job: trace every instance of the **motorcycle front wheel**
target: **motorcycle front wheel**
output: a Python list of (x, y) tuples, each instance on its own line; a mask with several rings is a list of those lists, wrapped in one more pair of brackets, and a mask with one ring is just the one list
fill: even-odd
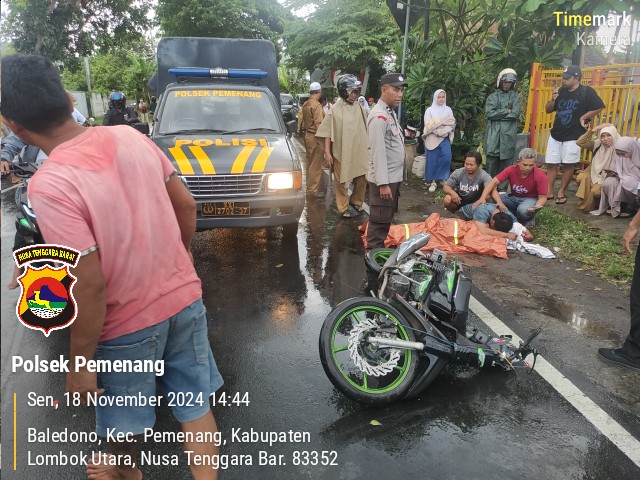
[(321, 361), (326, 374), (334, 386), (347, 397), (359, 403), (371, 406), (382, 406), (401, 399), (413, 382), (417, 366), (419, 352), (410, 349), (374, 347), (366, 339), (373, 335), (408, 341), (415, 341), (415, 337), (408, 322), (397, 309), (382, 300), (372, 297), (359, 297), (347, 300), (338, 305), (326, 318), (320, 333), (319, 346)]

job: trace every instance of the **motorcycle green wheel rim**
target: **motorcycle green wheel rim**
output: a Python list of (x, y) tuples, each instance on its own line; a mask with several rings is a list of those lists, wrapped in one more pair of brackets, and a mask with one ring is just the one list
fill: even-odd
[[(335, 354), (345, 351), (347, 347), (335, 347), (335, 339), (337, 331), (345, 320), (360, 311), (374, 312), (385, 316), (392, 320), (398, 330), (398, 337), (403, 340), (409, 340), (408, 334), (402, 324), (390, 312), (378, 307), (364, 305), (352, 308), (340, 317), (333, 327), (331, 334), (331, 353), (334, 364), (345, 380), (352, 386), (358, 390), (370, 394), (383, 394), (392, 391), (403, 382), (409, 370), (413, 353), (411, 349), (403, 350), (404, 354), (404, 359), (402, 366), (398, 365), (393, 369), (398, 371), (398, 376), (393, 382), (383, 388), (369, 388), (366, 374), (363, 371), (363, 384), (359, 384), (352, 380), (342, 367)], [(359, 322), (360, 317), (355, 315)]]
[(373, 254), (373, 259), (376, 263), (382, 267), (386, 262), (393, 252), (394, 251), (390, 249), (388, 250), (382, 250), (378, 251)]

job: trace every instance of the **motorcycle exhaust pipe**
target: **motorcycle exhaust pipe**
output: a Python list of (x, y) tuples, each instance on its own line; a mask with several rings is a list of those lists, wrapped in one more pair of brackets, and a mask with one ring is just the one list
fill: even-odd
[(421, 351), (424, 350), (425, 346), (423, 343), (418, 342), (414, 342), (396, 339), (391, 339), (376, 337), (370, 337), (366, 340), (371, 344), (380, 347), (394, 347), (415, 350)]

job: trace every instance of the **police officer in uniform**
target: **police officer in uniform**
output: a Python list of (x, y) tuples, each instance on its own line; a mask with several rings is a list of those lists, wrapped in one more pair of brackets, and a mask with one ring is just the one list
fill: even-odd
[(379, 101), (371, 110), (368, 116), (368, 132), (371, 155), (367, 179), (369, 185), (370, 217), (367, 232), (367, 249), (383, 247), (394, 215), (398, 208), (399, 189), (403, 178), (405, 162), (404, 136), (394, 109), (400, 105), (406, 83), (403, 74), (395, 73), (389, 73), (381, 76), (381, 95)]
[(305, 141), (307, 164), (307, 173), (306, 177), (307, 189), (307, 194), (319, 197), (324, 196), (323, 188), (321, 188), (323, 153), (323, 147), (316, 137), (316, 133), (323, 120), (324, 116), (323, 108), (319, 101), (321, 94), (321, 85), (317, 82), (312, 82), (310, 86), (310, 98), (307, 100), (302, 108), (302, 120), (305, 131)]

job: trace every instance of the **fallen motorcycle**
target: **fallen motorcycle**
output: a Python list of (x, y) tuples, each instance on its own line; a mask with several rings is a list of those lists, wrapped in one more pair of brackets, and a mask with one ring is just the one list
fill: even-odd
[[(380, 406), (402, 399), (416, 398), (449, 363), (479, 367), (500, 367), (507, 371), (522, 368), (533, 370), (538, 352), (530, 343), (541, 332), (537, 330), (518, 346), (513, 345), (509, 336), (496, 337), (466, 326), (472, 281), (465, 275), (460, 262), (447, 260), (445, 253), (435, 250), (429, 255), (419, 250), (429, 242), (430, 234), (419, 234), (402, 243), (396, 250), (378, 249), (366, 257), (367, 267), (375, 272), (379, 271), (377, 296), (351, 298), (339, 304), (327, 316), (320, 332), (319, 345), (321, 361), (326, 374), (335, 387), (352, 400), (371, 406)], [(525, 360), (530, 354), (534, 357), (530, 366)]]

